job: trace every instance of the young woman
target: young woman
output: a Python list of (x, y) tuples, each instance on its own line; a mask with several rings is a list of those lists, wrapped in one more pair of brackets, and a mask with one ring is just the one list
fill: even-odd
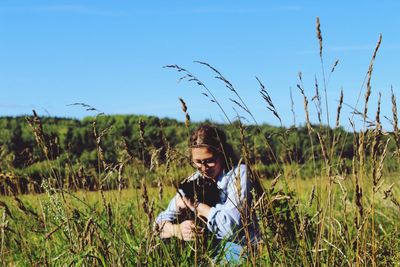
[[(206, 179), (208, 182), (215, 183), (218, 190), (219, 196), (210, 195), (210, 192), (204, 192), (204, 198), (203, 202), (194, 203), (181, 189), (170, 202), (166, 210), (160, 213), (156, 219), (160, 232), (161, 238), (165, 238), (176, 237), (186, 241), (195, 239), (195, 224), (194, 220), (176, 221), (180, 214), (187, 209), (194, 211), (197, 216), (206, 222), (207, 229), (214, 234), (217, 239), (229, 241), (227, 250), (226, 259), (238, 260), (242, 247), (249, 242), (255, 243), (257, 239), (257, 224), (250, 212), (253, 184), (249, 179), (246, 165), (240, 164), (231, 147), (226, 141), (226, 137), (223, 131), (214, 126), (206, 124), (199, 127), (191, 136), (189, 142), (190, 155), (192, 164), (198, 170), (187, 180), (192, 181), (199, 179)], [(211, 206), (207, 204), (207, 198), (214, 198), (217, 200), (215, 205)], [(215, 194), (214, 190), (211, 194)]]

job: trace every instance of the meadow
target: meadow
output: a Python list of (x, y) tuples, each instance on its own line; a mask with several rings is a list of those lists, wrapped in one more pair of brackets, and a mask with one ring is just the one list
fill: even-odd
[[(112, 266), (152, 265), (157, 266), (186, 266), (194, 263), (194, 254), (193, 247), (182, 246), (179, 242), (167, 245), (158, 239), (152, 223), (156, 214), (167, 205), (166, 201), (175, 194), (175, 188), (163, 186), (163, 191), (160, 195), (160, 187), (143, 187), (101, 192), (62, 192), (49, 190), (48, 194), (26, 195), (2, 198), (1, 245), (2, 265), (33, 266), (45, 265)], [(365, 199), (366, 213), (361, 230), (356, 224), (360, 211), (353, 198), (355, 191), (354, 185), (349, 177), (330, 186), (327, 179), (323, 180), (320, 194), (321, 202), (315, 194), (315, 185), (312, 179), (299, 180), (295, 178), (286, 181), (283, 177), (275, 181), (265, 181), (264, 186), (269, 189), (269, 197), (266, 206), (274, 212), (272, 218), (265, 219), (262, 231), (264, 238), (263, 246), (254, 259), (247, 259), (247, 265), (273, 265), (286, 266), (292, 264), (309, 266), (314, 265), (355, 266), (359, 257), (359, 265), (397, 266), (399, 258), (399, 229), (398, 219), (399, 207), (393, 204), (385, 191), (376, 194), (374, 201), (367, 193)], [(198, 247), (199, 265), (213, 265), (211, 256)], [(390, 184), (395, 183), (395, 176), (391, 176), (384, 183)], [(320, 237), (316, 236), (320, 225), (324, 224)], [(320, 238), (319, 250), (315, 250), (316, 238)], [(366, 192), (373, 187), (370, 183), (364, 187)], [(331, 209), (326, 210), (330, 193)], [(269, 228), (282, 227), (281, 231)], [(398, 196), (398, 191), (390, 193)], [(357, 242), (361, 247), (357, 250)]]
[[(185, 101), (180, 99), (185, 123), (165, 122), (151, 118), (135, 119), (135, 127), (125, 127), (130, 123), (127, 117), (112, 118), (102, 115), (86, 118), (86, 122), (68, 121), (55, 131), (51, 119), (38, 117), (35, 111), (17, 131), (0, 134), (1, 145), (0, 252), (1, 266), (224, 266), (211, 247), (198, 238), (187, 243), (174, 239), (166, 243), (158, 237), (159, 231), (154, 224), (155, 216), (166, 207), (169, 199), (175, 194), (178, 183), (193, 172), (189, 162), (185, 139), (196, 125), (190, 121), (190, 115)], [(262, 241), (255, 246), (247, 245), (241, 266), (398, 266), (400, 261), (399, 186), (400, 141), (396, 97), (392, 92), (392, 130), (386, 131), (382, 128), (380, 114), (380, 99), (373, 119), (368, 117), (373, 64), (380, 45), (380, 39), (371, 60), (366, 79), (363, 110), (353, 112), (349, 117), (357, 116), (365, 123), (362, 129), (349, 132), (343, 130), (339, 123), (343, 102), (343, 91), (340, 96), (334, 125), (327, 125), (321, 115), (317, 123), (311, 123), (309, 116), (309, 100), (316, 104), (318, 115), (322, 114), (327, 89), (322, 86), (323, 92), (316, 86), (312, 100), (307, 96), (300, 72), (298, 87), (304, 102), (305, 122), (303, 127), (270, 127), (256, 123), (244, 123), (238, 118), (234, 121), (226, 117), (228, 124), (222, 125), (240, 156), (251, 169), (252, 178), (261, 181), (264, 189), (262, 194), (256, 196), (251, 209), (258, 219)], [(211, 103), (220, 107), (222, 116), (226, 115), (220, 103), (209, 88), (191, 72), (177, 65), (169, 65), (165, 67), (177, 71), (181, 79), (197, 85)], [(233, 85), (215, 68), (205, 62), (197, 62), (212, 71), (234, 97), (232, 104), (252, 120), (253, 115)], [(280, 117), (264, 85), (259, 80), (260, 94), (271, 113), (280, 121)], [(317, 38), (320, 44), (321, 64), (323, 56), (321, 31), (317, 20)], [(30, 148), (29, 137), (36, 144), (27, 151), (14, 144)], [(77, 125), (84, 125), (84, 132), (77, 134)], [(90, 143), (90, 149), (81, 149)], [(5, 123), (14, 123), (12, 118)]]

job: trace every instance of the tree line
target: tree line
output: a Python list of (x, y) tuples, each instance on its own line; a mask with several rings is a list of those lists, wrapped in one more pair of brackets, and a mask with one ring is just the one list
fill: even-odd
[[(161, 119), (153, 116), (125, 115), (110, 115), (108, 116), (86, 117), (80, 120), (68, 118), (25, 116), (0, 118), (0, 168), (2, 172), (11, 172), (21, 177), (35, 181), (37, 187), (43, 177), (50, 174), (45, 162), (55, 162), (62, 170), (66, 166), (72, 166), (76, 173), (93, 170), (90, 174), (83, 175), (79, 180), (77, 187), (83, 187), (82, 181), (89, 180), (86, 184), (91, 184), (102, 161), (111, 165), (121, 162), (121, 154), (125, 153), (137, 163), (149, 167), (156, 153), (158, 163), (165, 163), (168, 157), (166, 153), (167, 149), (172, 149), (186, 153), (187, 141), (191, 131), (197, 127), (198, 123), (186, 124), (173, 119), (165, 118)], [(342, 172), (350, 172), (352, 159), (355, 152), (355, 133), (346, 131), (340, 127), (333, 129), (318, 125), (312, 126), (317, 130), (310, 132), (306, 126), (285, 128), (268, 125), (243, 125), (239, 120), (229, 124), (220, 124), (227, 134), (228, 141), (232, 144), (238, 154), (246, 153), (247, 158), (268, 178), (273, 178), (281, 169), (283, 165), (296, 165), (306, 175), (312, 175), (315, 165), (323, 164), (324, 152), (324, 143), (320, 143), (322, 133), (326, 144), (336, 143), (334, 147), (328, 147), (331, 159), (338, 162), (330, 163)], [(67, 175), (63, 170), (61, 176)]]

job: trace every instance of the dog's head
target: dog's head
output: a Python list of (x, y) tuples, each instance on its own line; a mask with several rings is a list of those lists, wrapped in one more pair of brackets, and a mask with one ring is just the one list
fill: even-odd
[(216, 182), (206, 178), (200, 177), (196, 179), (189, 181), (185, 181), (180, 184), (179, 189), (182, 190), (187, 198), (194, 202), (196, 197), (198, 202), (206, 204), (211, 207), (216, 205), (220, 199), (220, 191), (217, 186)]

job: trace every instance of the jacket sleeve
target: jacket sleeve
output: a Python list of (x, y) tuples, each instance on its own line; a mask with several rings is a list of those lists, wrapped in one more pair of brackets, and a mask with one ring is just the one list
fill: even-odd
[(235, 234), (242, 227), (241, 212), (245, 215), (248, 211), (248, 207), (251, 202), (251, 185), (247, 178), (246, 165), (239, 165), (231, 174), (228, 178), (228, 181), (226, 191), (227, 197), (225, 203), (218, 204), (210, 209), (207, 220), (207, 228), (211, 231), (216, 234), (217, 238), (221, 239), (230, 237)]
[[(179, 196), (178, 192), (171, 200), (166, 210), (165, 210), (158, 215), (155, 221), (156, 224), (158, 224), (163, 221), (173, 221), (177, 219), (180, 213), (180, 212), (177, 208), (176, 201)], [(197, 178), (199, 174), (199, 172), (196, 172), (186, 179), (191, 180), (193, 180)], [(184, 192), (181, 190), (179, 190), (180, 194), (183, 196), (185, 196)]]
[(176, 201), (178, 194), (176, 194), (172, 199), (169, 204), (166, 210), (165, 210), (158, 215), (156, 219), (156, 223), (158, 224), (163, 221), (171, 221), (176, 220), (179, 214), (179, 211), (177, 210)]

